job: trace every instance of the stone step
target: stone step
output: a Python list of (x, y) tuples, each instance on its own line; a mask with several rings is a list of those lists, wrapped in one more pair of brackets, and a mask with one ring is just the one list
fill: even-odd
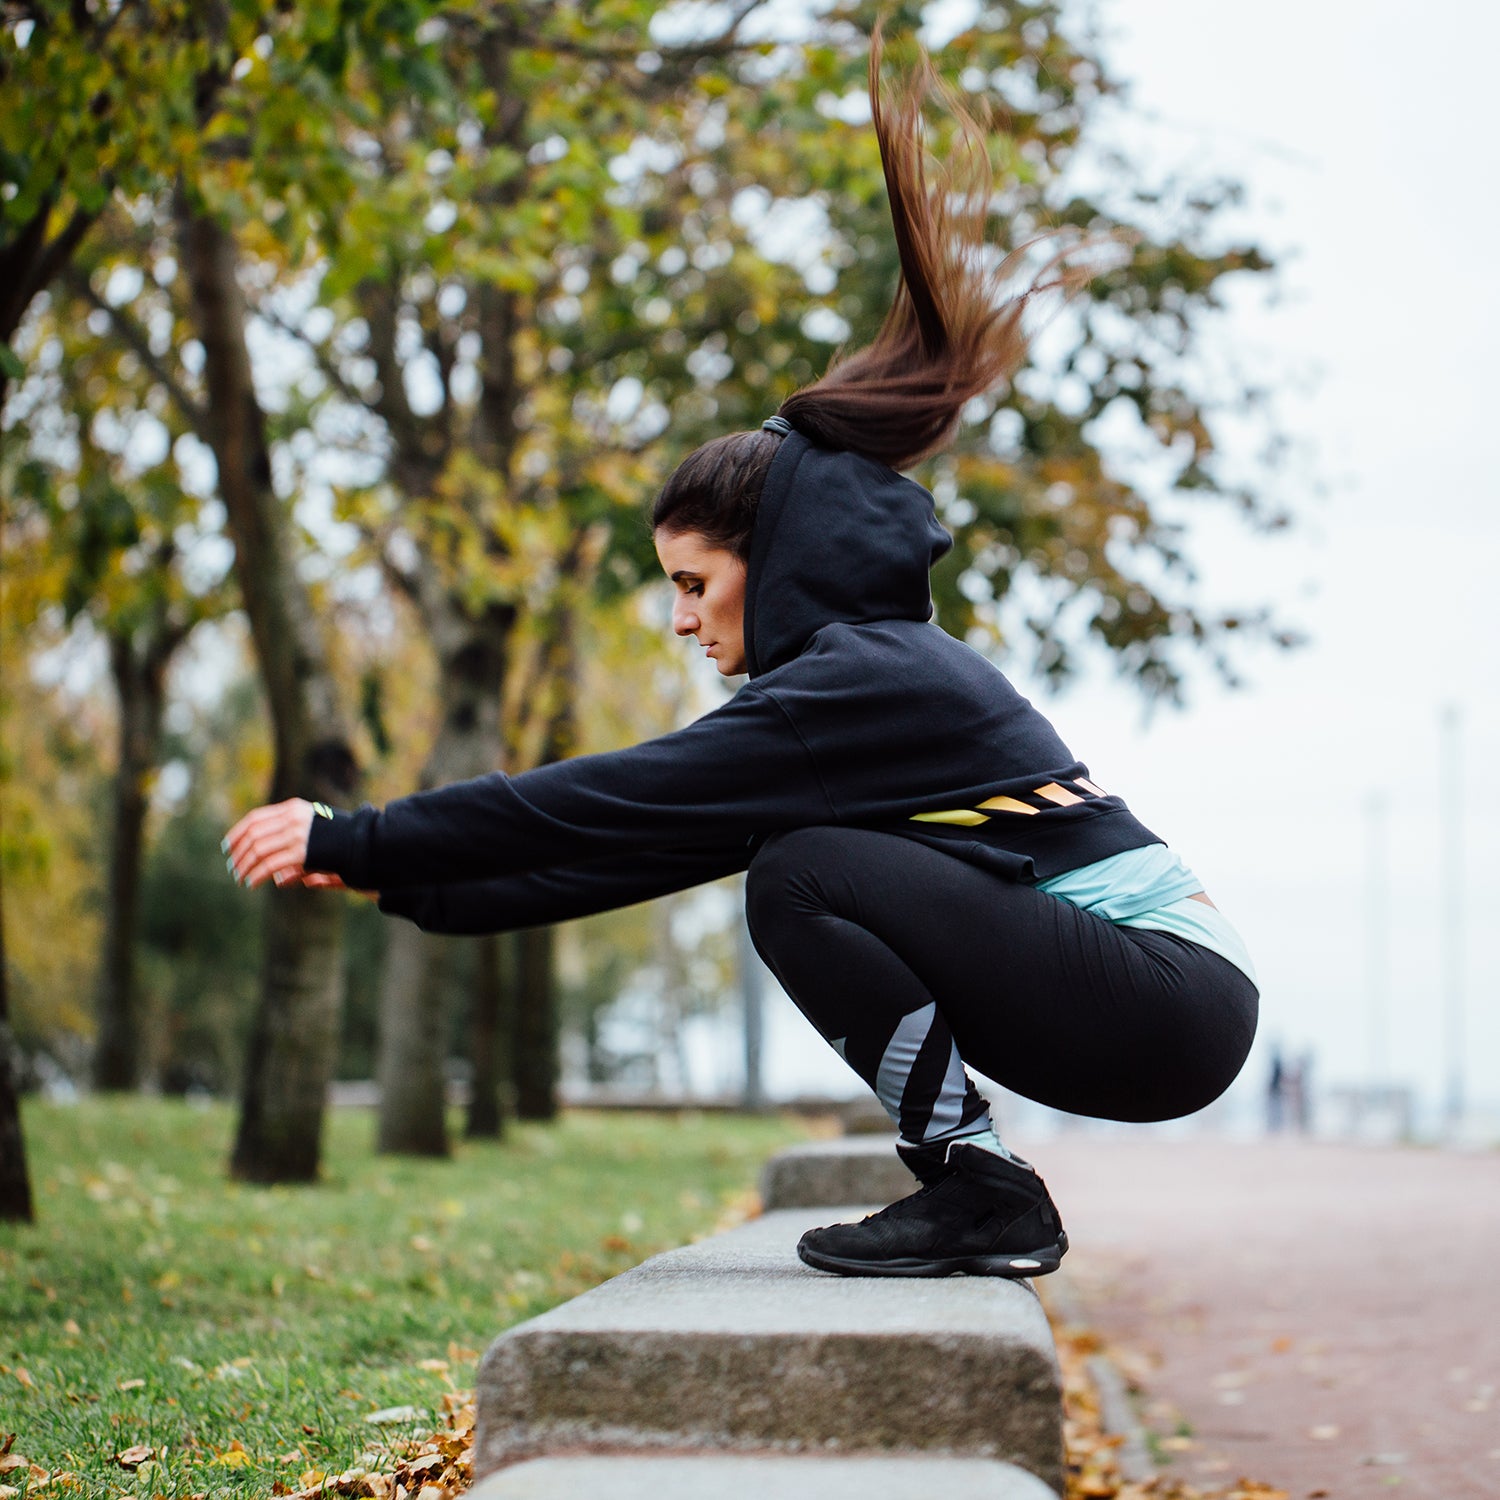
[(470, 1500), (671, 1500), (930, 1500), (1057, 1500), (1056, 1492), (1022, 1469), (994, 1460), (899, 1456), (825, 1458), (755, 1455), (673, 1455), (647, 1456), (597, 1455), (538, 1458), (493, 1473), (466, 1492)]
[(858, 1217), (863, 1209), (776, 1211), (727, 1233), (660, 1256), (502, 1335), (489, 1349), (478, 1372), (475, 1474), (526, 1458), (589, 1449), (773, 1450), (816, 1453), (920, 1450), (1013, 1462), (1060, 1491), (1062, 1475), (1060, 1381), (1049, 1326), (1030, 1284), (989, 1278), (842, 1278), (813, 1271), (795, 1258), (795, 1242), (810, 1225)]
[(762, 1170), (761, 1197), (766, 1211), (832, 1204), (887, 1204), (916, 1190), (918, 1183), (896, 1154), (894, 1132), (885, 1136), (865, 1135), (802, 1143), (776, 1154)]

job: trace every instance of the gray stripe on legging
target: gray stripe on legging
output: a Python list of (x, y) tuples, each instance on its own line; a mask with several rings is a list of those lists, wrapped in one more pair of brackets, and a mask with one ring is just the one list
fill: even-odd
[(875, 1087), (878, 1098), (891, 1116), (899, 1121), (903, 1096), (911, 1073), (936, 1015), (935, 1001), (901, 1018), (884, 1052), (877, 1073)]
[(942, 1086), (922, 1138), (926, 1141), (957, 1127), (961, 1122), (968, 1084), (967, 1076), (955, 1043), (950, 1045), (950, 1057)]

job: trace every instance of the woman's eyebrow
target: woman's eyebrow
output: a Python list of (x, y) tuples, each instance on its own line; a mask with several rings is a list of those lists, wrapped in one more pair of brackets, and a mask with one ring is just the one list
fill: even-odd
[(671, 581), (675, 583), (690, 579), (696, 581), (701, 581), (701, 576), (692, 570), (680, 569), (669, 575)]

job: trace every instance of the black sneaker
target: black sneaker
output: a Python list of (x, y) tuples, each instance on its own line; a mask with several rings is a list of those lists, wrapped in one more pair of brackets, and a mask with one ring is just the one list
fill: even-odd
[(1019, 1278), (1039, 1276), (1056, 1270), (1069, 1245), (1061, 1220), (1040, 1176), (1027, 1164), (1010, 1161), (980, 1147), (955, 1143), (946, 1154), (946, 1173), (936, 1174), (922, 1189), (857, 1223), (811, 1229), (798, 1241), (798, 1256), (809, 1266), (838, 1274), (935, 1277), (961, 1273)]

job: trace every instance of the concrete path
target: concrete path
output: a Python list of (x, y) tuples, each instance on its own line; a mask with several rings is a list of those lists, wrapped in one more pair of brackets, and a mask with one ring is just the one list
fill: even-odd
[(1142, 1415), (1173, 1461), (1165, 1472), (1207, 1486), (1245, 1475), (1285, 1487), (1294, 1499), (1496, 1500), (1500, 1495), (1500, 1155), (1294, 1142), (1241, 1143), (1079, 1135), (1016, 1146), (1038, 1165), (1059, 1205), (1073, 1245), (1060, 1277), (1094, 1328), (1152, 1360), (1137, 1376), (1149, 1389)]

